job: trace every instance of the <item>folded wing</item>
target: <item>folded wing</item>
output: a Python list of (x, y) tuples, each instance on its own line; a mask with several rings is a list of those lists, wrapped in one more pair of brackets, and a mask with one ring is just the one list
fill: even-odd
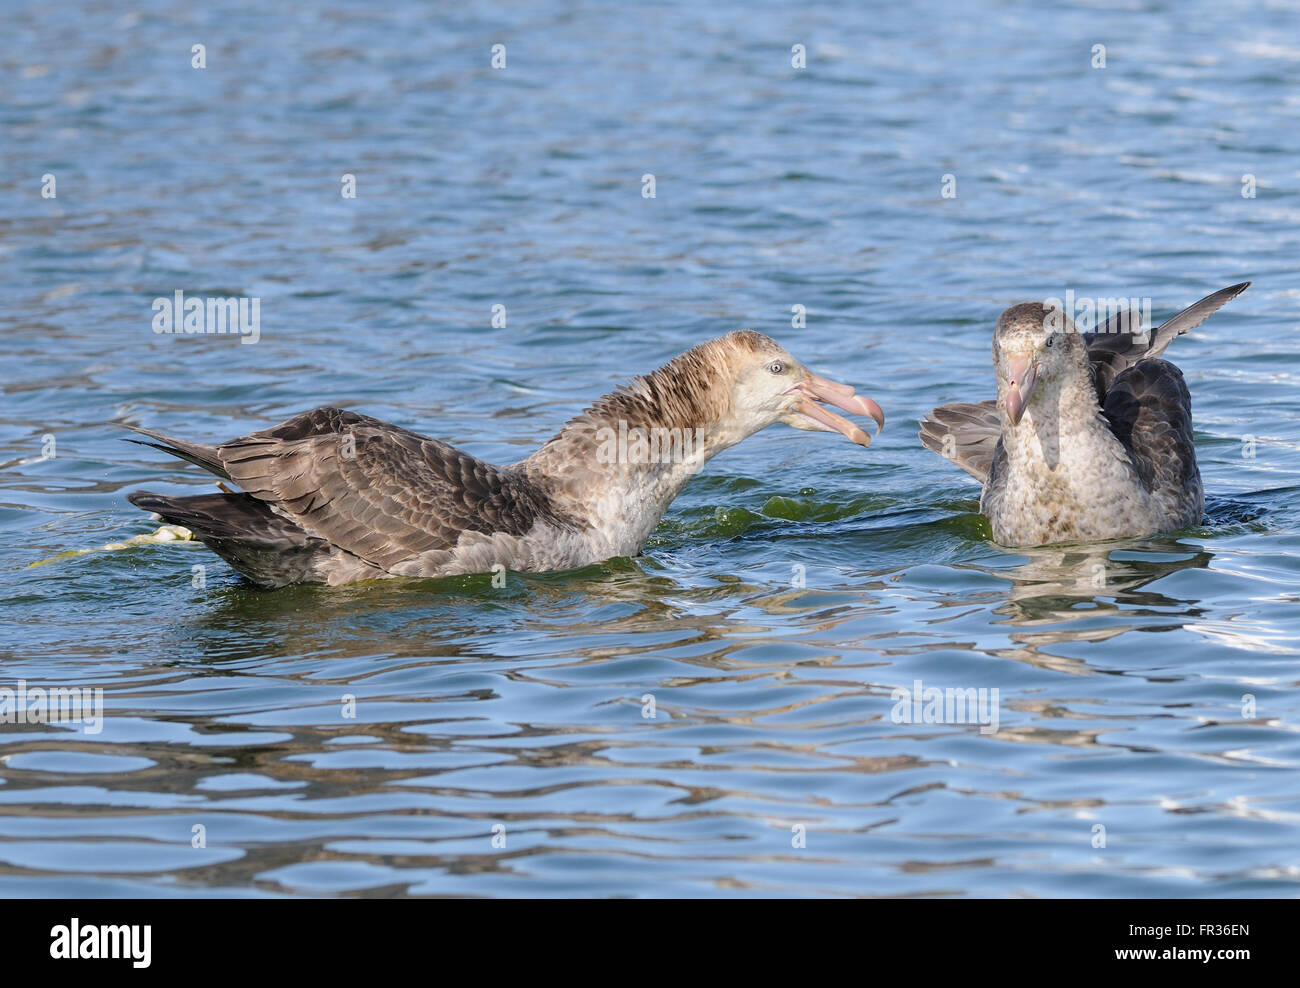
[(526, 534), (540, 517), (555, 520), (547, 495), (511, 469), (495, 467), (444, 443), (358, 413), (329, 406), (301, 414), (273, 427), (213, 447), (200, 445), (137, 429), (159, 442), (149, 444), (185, 458), (239, 485), (248, 494), (304, 531), (383, 570), (429, 551), (454, 548), (464, 532)]
[(1128, 451), (1142, 484), (1149, 493), (1187, 505), (1191, 514), (1198, 516), (1203, 497), (1199, 471), (1196, 463), (1190, 395), (1182, 374), (1171, 362), (1145, 358), (1117, 375), (1106, 396), (1102, 411), (1114, 434)]

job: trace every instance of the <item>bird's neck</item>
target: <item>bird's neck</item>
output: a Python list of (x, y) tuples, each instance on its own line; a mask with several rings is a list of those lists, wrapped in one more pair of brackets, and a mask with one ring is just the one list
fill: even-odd
[(673, 499), (713, 456), (750, 435), (733, 410), (730, 393), (706, 367), (689, 359), (691, 350), (671, 363), (603, 397), (569, 422), (533, 455), (518, 465), (564, 514), (581, 520), (609, 544), (611, 556), (637, 554)]
[(1041, 381), (1018, 424), (1012, 424), (1005, 416), (1006, 386), (999, 388), (999, 408), (1004, 415), (1003, 442), (1011, 469), (1018, 472), (1058, 471), (1076, 461), (1086, 462), (1117, 443), (1101, 413), (1090, 377), (1086, 371), (1081, 374), (1070, 374)]

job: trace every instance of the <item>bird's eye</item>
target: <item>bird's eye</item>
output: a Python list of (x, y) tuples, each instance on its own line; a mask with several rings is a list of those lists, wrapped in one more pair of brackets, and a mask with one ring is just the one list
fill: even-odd
[(774, 361), (768, 365), (767, 369), (774, 375), (781, 375), (785, 373), (786, 367), (782, 361)]
[(1050, 348), (1054, 345), (1054, 337), (1049, 335), (1046, 340), (1045, 345)]

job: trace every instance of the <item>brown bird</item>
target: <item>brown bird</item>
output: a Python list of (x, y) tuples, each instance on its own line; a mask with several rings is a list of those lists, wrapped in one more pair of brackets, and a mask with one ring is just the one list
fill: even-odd
[(1137, 315), (1121, 310), (1095, 331), (1081, 334), (1065, 313), (1038, 303), (1023, 303), (1006, 310), (998, 320), (992, 349), (999, 397), (978, 403), (953, 403), (936, 408), (921, 425), (922, 445), (947, 457), (984, 484), (979, 510), (988, 517), (996, 543), (1008, 546), (1030, 546), (1146, 536), (1199, 524), (1203, 516), (1204, 496), (1194, 448), (1190, 396), (1180, 370), (1160, 356), (1177, 336), (1194, 328), (1250, 285), (1249, 281), (1220, 290), (1175, 315), (1153, 331), (1142, 331)]
[(174, 497), (141, 491), (128, 495), (132, 503), (186, 528), (251, 581), (267, 588), (310, 581), (334, 585), (395, 576), (426, 577), (485, 572), (501, 567), (517, 571), (562, 570), (638, 553), (672, 501), (709, 458), (777, 421), (803, 430), (841, 433), (865, 448), (871, 440), (859, 427), (817, 403), (825, 403), (884, 422), (880, 407), (851, 388), (812, 374), (772, 339), (745, 329), (705, 342), (594, 402), (530, 457), (508, 466), (493, 466), (445, 443), (355, 412), (331, 407), (316, 408), (277, 425), (212, 447), (127, 425), (155, 442), (136, 440), (187, 460), (240, 487), (243, 491)]

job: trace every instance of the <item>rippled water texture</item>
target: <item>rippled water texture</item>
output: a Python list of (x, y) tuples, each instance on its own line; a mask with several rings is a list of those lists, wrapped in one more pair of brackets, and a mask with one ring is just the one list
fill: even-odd
[[(1073, 5), (1045, 15), (1022, 3), (612, 3), (319, 5), (12, 4), (0, 42), (1, 685), (102, 687), (103, 731), (19, 723), (0, 726), (0, 895), (469, 895), (1292, 896), (1300, 892), (1297, 305), (1300, 13), (1231, 3)], [(562, 574), (255, 592), (199, 544), (139, 545), (29, 564), (153, 530), (125, 492), (211, 490), (198, 470), (120, 440), (115, 421), (221, 441), (322, 403), (342, 404), (451, 441), (494, 462), (520, 458), (588, 400), (701, 340), (745, 325), (776, 336), (804, 361), (880, 400), (890, 422), (871, 449), (778, 426), (717, 458), (673, 506), (643, 556)], [(1150, 297), (1157, 320), (1219, 287), (1249, 279), (1255, 286), (1170, 351), (1190, 383), (1210, 514), (1203, 528), (1139, 542), (1007, 554), (989, 544), (973, 482), (916, 442), (916, 421), (936, 403), (991, 395), (990, 334), (998, 313), (1013, 302), (1063, 295)], [(151, 302), (175, 291), (261, 298), (261, 342), (153, 334)], [(891, 691), (915, 684), (999, 691), (999, 726), (897, 722)]]

